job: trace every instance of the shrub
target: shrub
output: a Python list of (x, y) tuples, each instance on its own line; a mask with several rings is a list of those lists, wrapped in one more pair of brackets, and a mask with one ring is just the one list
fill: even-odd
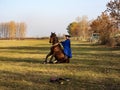
[(115, 45), (120, 46), (120, 37), (116, 37), (116, 42), (117, 44)]
[(108, 40), (107, 45), (113, 47), (117, 45), (116, 39), (114, 38), (109, 38), (109, 42)]

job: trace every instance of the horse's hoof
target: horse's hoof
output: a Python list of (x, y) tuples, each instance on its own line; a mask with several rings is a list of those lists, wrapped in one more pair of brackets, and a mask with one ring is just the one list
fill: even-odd
[(56, 60), (52, 62), (54, 63), (52, 64), (55, 64), (59, 62)]
[(51, 61), (48, 63), (53, 64), (53, 62)]
[(44, 60), (43, 64), (47, 64), (46, 60), (45, 62)]

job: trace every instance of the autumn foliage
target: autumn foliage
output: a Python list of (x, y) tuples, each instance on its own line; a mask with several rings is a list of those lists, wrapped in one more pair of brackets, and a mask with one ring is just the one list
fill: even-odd
[(5, 23), (0, 23), (0, 36), (1, 38), (10, 39), (15, 39), (16, 38), (21, 39), (25, 37), (26, 29), (26, 24), (22, 22), (23, 23), (16, 23), (13, 21)]
[(84, 17), (79, 18), (81, 17), (76, 18), (79, 19), (75, 22), (70, 23), (67, 28), (68, 33), (72, 36), (75, 37), (80, 37), (81, 39), (82, 40), (87, 38), (88, 37), (89, 23), (86, 16), (82, 16)]
[(111, 46), (120, 45), (120, 37), (119, 35), (119, 37), (115, 38), (118, 34), (120, 35), (120, 4), (120, 0), (113, 0), (112, 2), (112, 0), (106, 4), (107, 8), (103, 13), (102, 11), (101, 15), (96, 18), (96, 19), (88, 21), (86, 17), (84, 16), (81, 18), (77, 18), (77, 21), (75, 22), (70, 23), (67, 28), (68, 33), (72, 35), (74, 37), (82, 37), (82, 39), (87, 40), (88, 40), (89, 37), (90, 39), (93, 33), (98, 33), (100, 35), (99, 38), (99, 43), (103, 45), (109, 45)]
[(106, 13), (102, 13), (102, 15), (100, 16), (92, 22), (90, 26), (92, 31), (96, 33), (99, 33), (100, 35), (100, 40), (101, 42), (99, 43), (104, 44), (108, 44), (113, 37), (114, 37), (117, 30), (114, 25), (113, 26), (112, 20)]

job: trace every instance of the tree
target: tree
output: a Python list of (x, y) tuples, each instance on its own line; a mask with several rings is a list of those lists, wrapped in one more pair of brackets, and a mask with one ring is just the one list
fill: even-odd
[(75, 37), (81, 37), (79, 38), (83, 40), (84, 38), (84, 40), (87, 39), (88, 35), (89, 25), (88, 21), (89, 22), (87, 19), (87, 16), (83, 16), (81, 17), (77, 17), (76, 20), (78, 22), (73, 22), (68, 25), (67, 30), (69, 34)]
[(20, 39), (25, 37), (26, 28), (26, 24), (24, 22), (20, 23), (16, 23), (13, 21), (9, 21), (11, 22), (4, 23), (0, 23), (0, 38), (4, 38), (9, 39), (7, 38), (12, 39), (19, 38)]
[(67, 28), (67, 32), (72, 36), (78, 36), (79, 30), (79, 26), (77, 22), (73, 22), (69, 24)]
[(16, 26), (14, 21), (11, 21), (9, 24), (9, 33), (10, 39), (12, 39), (16, 37)]
[(108, 13), (102, 13), (100, 17), (99, 15), (98, 18), (92, 22), (90, 26), (91, 26), (91, 30), (96, 33), (100, 33), (100, 36), (101, 44), (105, 44), (109, 43), (110, 40), (114, 35), (116, 29), (113, 24), (112, 21), (112, 19), (106, 14)]
[(112, 2), (112, 0), (105, 6), (107, 6), (107, 10), (105, 11), (108, 11), (111, 17), (115, 19), (114, 22), (115, 20), (115, 26), (116, 24), (118, 29), (120, 26), (120, 0), (113, 0)]
[(20, 22), (20, 33), (19, 31), (20, 35), (20, 38), (24, 38), (25, 36), (26, 28), (26, 24), (22, 22), (21, 24)]
[(88, 35), (89, 25), (88, 21), (89, 23), (87, 16), (82, 16), (81, 20), (80, 18), (78, 23), (79, 25), (79, 35), (83, 40), (87, 39)]

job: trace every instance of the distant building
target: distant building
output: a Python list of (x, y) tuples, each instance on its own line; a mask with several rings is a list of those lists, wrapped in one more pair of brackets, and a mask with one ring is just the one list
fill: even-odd
[(98, 33), (92, 33), (91, 37), (90, 38), (90, 42), (98, 42), (99, 40), (100, 34)]

